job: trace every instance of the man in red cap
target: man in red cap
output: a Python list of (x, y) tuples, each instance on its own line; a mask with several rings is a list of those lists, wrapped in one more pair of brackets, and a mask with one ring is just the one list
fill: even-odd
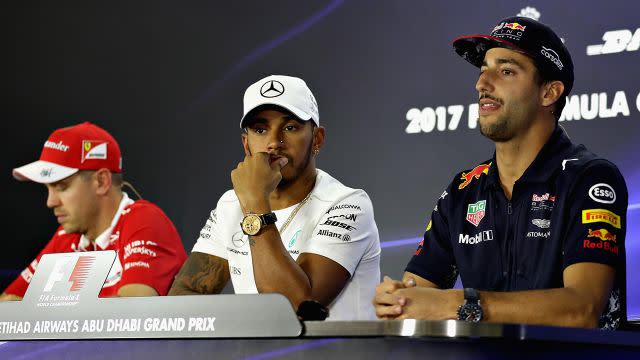
[(53, 132), (45, 143), (39, 160), (13, 170), (14, 177), (22, 181), (32, 181), (45, 184), (48, 190), (47, 207), (52, 209), (60, 225), (47, 245), (21, 274), (5, 290), (0, 296), (0, 300), (21, 300), (27, 288), (42, 255), (50, 253), (78, 252), (101, 250), (115, 250), (118, 255), (100, 293), (100, 297), (123, 296), (145, 296), (166, 295), (176, 273), (186, 258), (181, 240), (173, 224), (159, 207), (145, 200), (132, 201), (122, 189), (122, 159), (119, 145), (111, 135), (96, 125), (87, 122), (73, 126), (60, 129)]

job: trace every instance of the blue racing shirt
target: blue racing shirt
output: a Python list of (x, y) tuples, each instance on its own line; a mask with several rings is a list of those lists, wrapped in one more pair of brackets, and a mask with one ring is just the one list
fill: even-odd
[(594, 262), (608, 265), (616, 270), (616, 280), (600, 322), (600, 328), (615, 329), (626, 319), (625, 292), (625, 249), (624, 245), (628, 196), (625, 181), (615, 165), (589, 151), (582, 145), (573, 145), (561, 126), (557, 126), (550, 138), (532, 163), (515, 183), (511, 200), (507, 199), (500, 185), (495, 156), (471, 170), (459, 173), (440, 197), (428, 223), (424, 236), (406, 270), (430, 281), (442, 288), (451, 288), (459, 275), (464, 286), (489, 291), (512, 291), (563, 287), (563, 270), (570, 265), (583, 262)]

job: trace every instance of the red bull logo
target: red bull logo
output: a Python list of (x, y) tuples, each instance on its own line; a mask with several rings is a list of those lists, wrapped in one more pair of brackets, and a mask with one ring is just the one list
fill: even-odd
[(586, 237), (593, 237), (598, 238), (603, 241), (607, 241), (616, 242), (616, 240), (617, 236), (606, 229), (602, 228), (603, 229), (594, 230), (588, 229), (588, 236)]
[(588, 249), (597, 249), (609, 252), (618, 255), (619, 253), (619, 249), (618, 245), (615, 244), (610, 242), (602, 241), (598, 241), (596, 242), (585, 239), (583, 242), (583, 248)]
[(516, 22), (512, 23), (508, 23), (504, 24), (503, 28), (509, 28), (514, 30), (523, 31), (525, 30), (526, 26), (520, 24)]
[(474, 178), (479, 179), (482, 174), (488, 174), (489, 169), (492, 163), (487, 164), (482, 164), (477, 166), (472, 170), (468, 172), (462, 174), (460, 179), (464, 181), (459, 185), (458, 189), (461, 190), (471, 183)]
[(419, 244), (419, 245), (416, 251), (415, 250), (415, 255), (419, 255), (422, 251), (424, 243), (424, 238)]
[(533, 194), (532, 197), (532, 201), (538, 201), (536, 202), (543, 201), (555, 201), (556, 199), (556, 197), (549, 194), (550, 193), (546, 193), (542, 195)]

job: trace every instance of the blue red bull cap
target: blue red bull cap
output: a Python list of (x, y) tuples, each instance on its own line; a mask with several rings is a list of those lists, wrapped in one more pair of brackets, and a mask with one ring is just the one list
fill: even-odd
[(538, 69), (545, 79), (562, 81), (565, 87), (564, 95), (570, 94), (574, 80), (573, 63), (569, 52), (563, 42), (549, 26), (530, 18), (524, 17), (510, 17), (502, 20), (493, 28), (489, 35), (471, 35), (459, 37), (453, 41), (453, 48), (461, 57), (477, 67), (481, 67), (487, 50), (497, 47), (502, 47), (523, 53), (533, 59)]

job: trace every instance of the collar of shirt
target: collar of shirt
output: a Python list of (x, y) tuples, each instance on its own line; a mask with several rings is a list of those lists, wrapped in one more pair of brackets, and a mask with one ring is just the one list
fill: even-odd
[[(535, 183), (544, 182), (549, 179), (552, 174), (560, 168), (562, 163), (571, 147), (572, 144), (563, 127), (557, 124), (549, 139), (538, 154), (534, 160), (526, 170), (518, 181), (521, 182), (530, 182)], [(499, 175), (499, 171), (497, 165), (495, 151), (492, 160), (492, 166), (490, 167), (485, 187), (500, 188)]]
[[(109, 245), (111, 241), (110, 240), (113, 229), (118, 222), (125, 208), (135, 202), (129, 198), (127, 194), (123, 191), (123, 196), (120, 203), (117, 211), (109, 227), (99, 235), (96, 238), (95, 243), (100, 250), (106, 249)], [(79, 249), (83, 251), (91, 250), (93, 249), (88, 249), (92, 242), (82, 233), (79, 244)]]

